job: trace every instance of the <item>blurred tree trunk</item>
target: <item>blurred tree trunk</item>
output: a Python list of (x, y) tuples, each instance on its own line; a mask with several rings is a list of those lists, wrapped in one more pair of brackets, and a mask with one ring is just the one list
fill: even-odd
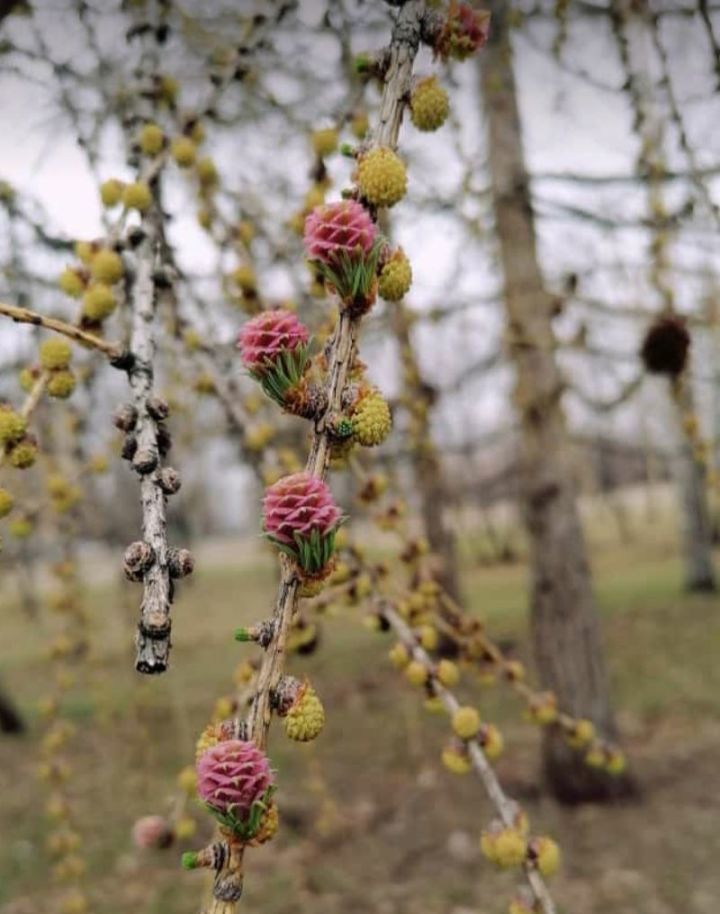
[[(653, 32), (657, 25), (651, 21), (649, 8), (626, 0), (616, 0), (610, 12), (628, 82), (629, 95), (634, 108), (637, 129), (641, 141), (638, 162), (640, 172), (645, 176), (651, 232), (649, 280), (659, 297), (666, 313), (676, 314), (675, 290), (671, 269), (669, 214), (665, 199), (663, 176), (666, 170), (665, 141), (666, 117), (657, 100), (656, 81), (652, 65), (657, 53), (653, 40)], [(693, 445), (684, 429), (685, 417), (695, 416), (695, 400), (690, 374), (687, 368), (683, 381), (673, 389), (673, 381), (668, 384), (673, 423), (676, 429), (677, 445), (673, 461), (673, 473), (676, 483), (681, 533), (685, 589), (692, 592), (707, 592), (716, 590), (712, 551), (713, 535), (706, 481), (706, 469), (695, 455)]]
[(688, 377), (676, 396), (671, 399), (676, 422), (678, 443), (674, 461), (674, 470), (680, 503), (681, 528), (684, 566), (684, 588), (690, 592), (714, 592), (716, 588), (712, 549), (713, 535), (707, 490), (706, 471), (704, 466), (696, 459), (692, 444), (683, 430), (684, 416), (695, 415), (695, 403), (690, 381)]
[[(563, 382), (556, 358), (553, 320), (555, 303), (545, 289), (537, 253), (531, 198), (524, 161), (518, 105), (504, 2), (494, 2), (491, 42), (481, 58), (481, 84), (487, 120), (488, 150), (499, 252), (504, 275), (504, 295), (509, 353), (516, 369), (515, 403), (520, 419), (520, 494), (531, 556), (531, 620), (535, 659), (542, 686), (555, 692), (560, 706), (576, 716), (592, 719), (600, 734), (612, 739), (616, 733), (610, 705), (607, 676), (583, 533), (578, 512), (570, 443), (562, 404)], [(562, 735), (552, 727), (544, 735), (543, 766), (546, 783), (555, 797), (564, 802), (602, 801), (626, 794), (633, 789), (629, 776), (613, 777), (586, 765), (581, 754), (569, 749)]]
[(457, 541), (448, 516), (448, 493), (444, 483), (442, 461), (432, 438), (431, 416), (436, 396), (434, 389), (423, 381), (410, 335), (410, 315), (402, 302), (393, 306), (393, 328), (399, 346), (403, 375), (403, 395), (410, 418), (409, 440), (411, 447), (411, 459), (416, 490), (419, 500), (424, 532), (437, 563), (435, 575), (438, 582), (454, 601), (462, 601), (457, 558)]
[(19, 734), (25, 731), (25, 725), (9, 696), (0, 688), (0, 732), (10, 734)]

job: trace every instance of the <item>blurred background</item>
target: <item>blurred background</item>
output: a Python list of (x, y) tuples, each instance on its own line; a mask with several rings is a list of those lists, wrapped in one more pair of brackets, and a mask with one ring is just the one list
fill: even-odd
[[(571, 715), (593, 718), (608, 746), (622, 745), (628, 764), (623, 790), (589, 787), (571, 764), (559, 768), (527, 709), (497, 669), (469, 670), (462, 687), (506, 739), (496, 768), (505, 787), (565, 852), (553, 889), (560, 911), (581, 914), (711, 914), (720, 898), (717, 825), (720, 736), (717, 581), (719, 436), (720, 8), (707, 1), (498, 0), (489, 46), (467, 62), (444, 64), (422, 47), (414, 73), (439, 76), (451, 108), (442, 129), (422, 133), (405, 117), (399, 147), (409, 169), (408, 196), (389, 216), (386, 231), (413, 264), (413, 286), (403, 303), (378, 302), (365, 324), (360, 356), (393, 410), (393, 432), (381, 448), (338, 461), (331, 488), (351, 519), (349, 586), (330, 589), (303, 608), (291, 668), (311, 677), (326, 706), (327, 726), (318, 742), (296, 748), (274, 735), (269, 752), (279, 773), (282, 828), (277, 841), (250, 854), (243, 905), (269, 912), (487, 913), (505, 912), (515, 881), (483, 860), (476, 839), (493, 814), (477, 782), (447, 773), (439, 757), (447, 729), (386, 659), (393, 640), (362, 625), (372, 607), (375, 569), (406, 599), (419, 580), (407, 548), (418, 547), (443, 589), (486, 629), (537, 688), (558, 690), (553, 671), (556, 657), (602, 657), (594, 684), (564, 679)], [(13, 493), (14, 509), (0, 523), (0, 699), (0, 910), (3, 914), (195, 911), (203, 877), (180, 872), (177, 851), (209, 840), (212, 826), (180, 781), (204, 724), (237, 708), (254, 648), (233, 643), (232, 630), (266, 615), (274, 600), (277, 562), (259, 535), (262, 487), (304, 465), (308, 428), (263, 399), (234, 350), (239, 326), (264, 307), (292, 307), (322, 340), (332, 307), (302, 250), (303, 219), (322, 200), (336, 200), (351, 181), (354, 149), (376, 121), (381, 85), (357, 60), (387, 46), (396, 5), (360, 0), (236, 0), (229, 2), (38, 0), (0, 4), (0, 301), (73, 322), (79, 307), (58, 277), (79, 264), (76, 243), (106, 238), (119, 218), (99, 192), (108, 180), (133, 181), (139, 161), (136, 113), (149, 33), (158, 51), (155, 90), (163, 131), (190, 138), (194, 153), (163, 172), (162, 202), (174, 295), (157, 308), (156, 387), (171, 404), (172, 461), (184, 483), (169, 507), (170, 540), (193, 550), (196, 572), (177, 586), (171, 670), (163, 677), (140, 677), (133, 669), (133, 637), (141, 590), (122, 576), (122, 550), (140, 535), (141, 503), (111, 415), (128, 398), (126, 378), (90, 349), (74, 351), (72, 397), (44, 397), (31, 411), (39, 458), (26, 472), (0, 463), (0, 485)], [(0, 316), (0, 401), (20, 410), (39, 377), (36, 348), (47, 333)], [(594, 632), (577, 648), (538, 631), (551, 615), (542, 593)], [(164, 815), (176, 831), (170, 849), (138, 849), (130, 838), (134, 821), (147, 814)], [(127, 339), (131, 309), (121, 295), (109, 315), (79, 320), (112, 341)], [(63, 871), (48, 835), (52, 817), (82, 838)], [(545, 514), (543, 485), (561, 495)], [(62, 772), (46, 767), (62, 747)]]

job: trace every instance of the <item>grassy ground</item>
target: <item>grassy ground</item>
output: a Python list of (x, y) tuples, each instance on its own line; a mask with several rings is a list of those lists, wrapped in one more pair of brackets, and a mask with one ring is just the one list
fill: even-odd
[[(612, 809), (561, 809), (536, 790), (537, 734), (524, 724), (513, 696), (493, 688), (478, 697), (485, 716), (501, 725), (508, 745), (498, 767), (505, 785), (522, 799), (537, 830), (555, 835), (564, 847), (565, 862), (553, 888), (563, 913), (585, 914), (715, 914), (720, 896), (720, 765), (720, 669), (717, 662), (720, 615), (717, 598), (682, 596), (673, 538), (652, 524), (637, 528), (635, 542), (621, 545), (604, 533), (595, 537), (594, 566), (618, 714), (643, 792), (642, 804)], [(295, 671), (309, 673), (325, 700), (329, 720), (322, 738), (311, 747), (295, 747), (276, 733), (270, 751), (279, 774), (283, 832), (271, 846), (249, 853), (245, 908), (271, 914), (361, 912), (388, 914), (500, 914), (513, 888), (513, 877), (493, 872), (478, 854), (477, 837), (490, 812), (476, 781), (445, 774), (438, 761), (446, 726), (423, 710), (416, 692), (401, 682), (384, 659), (387, 642), (345, 617), (326, 623), (322, 648), (311, 658), (292, 660)], [(95, 639), (90, 688), (71, 695), (66, 708), (79, 728), (72, 745), (73, 806), (86, 837), (88, 884), (96, 914), (177, 914), (196, 911), (204, 876), (178, 870), (178, 849), (140, 854), (131, 847), (128, 833), (136, 816), (166, 810), (173, 797), (175, 773), (192, 758), (194, 740), (217, 696), (229, 690), (232, 668), (249, 648), (232, 643), (231, 629), (264, 614), (272, 595), (272, 564), (249, 557), (243, 566), (201, 570), (180, 595), (175, 614), (173, 670), (160, 680), (138, 680), (131, 670), (132, 623), (119, 591), (105, 586), (90, 594)], [(21, 739), (0, 738), (0, 911), (4, 914), (53, 914), (56, 897), (42, 849), (46, 789), (34, 779), (41, 725), (32, 709), (46, 687), (47, 664), (42, 655), (51, 622), (28, 623), (9, 598), (4, 600), (0, 663), (3, 681), (30, 720), (31, 732)], [(466, 587), (471, 607), (488, 619), (491, 632), (516, 639), (521, 657), (526, 655), (524, 572), (522, 566), (474, 566), (467, 568)]]

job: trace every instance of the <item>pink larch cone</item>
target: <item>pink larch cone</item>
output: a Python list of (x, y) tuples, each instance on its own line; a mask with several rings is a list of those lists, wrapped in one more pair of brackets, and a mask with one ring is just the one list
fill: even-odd
[(301, 472), (282, 478), (267, 489), (263, 502), (264, 516), (264, 531), (283, 543), (294, 546), (296, 533), (305, 538), (309, 538), (313, 530), (317, 530), (322, 536), (334, 530), (341, 518), (341, 511), (335, 503), (331, 492), (326, 483), (305, 473)]
[(226, 740), (207, 750), (197, 761), (198, 795), (213, 809), (222, 814), (231, 814), (241, 820), (247, 819), (254, 802), (260, 799), (273, 782), (272, 774), (267, 757), (253, 742), (237, 740)]
[(173, 833), (169, 823), (160, 815), (149, 815), (136, 820), (132, 829), (132, 838), (136, 847), (145, 849), (154, 848), (166, 848), (172, 843)]
[(479, 50), (487, 43), (490, 27), (490, 15), (487, 11), (475, 9), (467, 3), (459, 3), (455, 0), (451, 0), (448, 10), (446, 23), (440, 35), (436, 48), (437, 52), (445, 57), (449, 56), (464, 59)]
[(291, 351), (308, 342), (309, 334), (307, 329), (292, 312), (282, 309), (276, 309), (259, 313), (245, 324), (238, 333), (237, 344), (243, 362), (250, 371), (261, 372), (267, 369), (269, 363), (274, 363), (284, 351)]
[(376, 239), (378, 230), (366, 208), (356, 201), (348, 200), (318, 206), (306, 218), (304, 233), (304, 243), (308, 259), (320, 261), (328, 265), (334, 265), (343, 252), (353, 259), (361, 259), (371, 252)]

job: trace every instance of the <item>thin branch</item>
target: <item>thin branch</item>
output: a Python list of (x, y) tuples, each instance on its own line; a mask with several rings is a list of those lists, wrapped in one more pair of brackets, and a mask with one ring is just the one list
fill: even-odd
[(116, 343), (112, 343), (84, 330), (79, 327), (61, 320), (45, 316), (26, 308), (0, 302), (0, 315), (5, 315), (17, 323), (24, 323), (48, 329), (65, 336), (89, 348), (97, 350), (113, 361), (121, 360), (125, 352), (124, 348)]
[[(435, 665), (430, 657), (418, 643), (412, 631), (404, 620), (390, 604), (383, 602), (379, 608), (381, 615), (389, 624), (415, 661), (420, 662), (427, 670), (433, 693), (440, 699), (448, 714), (453, 715), (461, 706), (454, 694), (439, 682), (435, 669)], [(467, 741), (467, 749), (474, 770), (482, 782), (483, 786), (499, 817), (505, 826), (511, 828), (515, 827), (517, 806), (505, 793), (477, 738), (473, 738)], [(556, 914), (556, 908), (545, 882), (537, 870), (527, 861), (524, 865), (524, 870), (527, 881), (534, 898), (543, 914)]]

